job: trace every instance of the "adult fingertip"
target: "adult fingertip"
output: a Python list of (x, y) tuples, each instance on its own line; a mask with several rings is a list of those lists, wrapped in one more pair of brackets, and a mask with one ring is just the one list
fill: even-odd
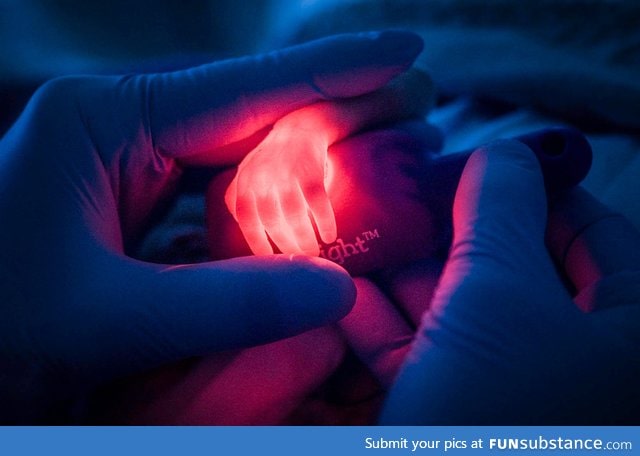
[[(526, 207), (537, 208), (540, 213), (542, 209), (546, 210), (544, 187), (542, 175), (539, 163), (531, 149), (519, 141), (511, 140), (499, 140), (477, 149), (470, 157), (464, 169), (457, 192), (467, 197), (475, 205), (480, 212), (490, 213), (505, 208), (512, 211), (513, 216), (523, 211), (517, 208)], [(456, 198), (456, 203), (460, 202), (460, 198)]]
[(546, 255), (543, 242), (546, 223), (546, 197), (542, 175), (536, 157), (528, 147), (518, 141), (508, 140), (494, 142), (475, 151), (466, 163), (456, 194), (453, 209), (454, 235), (454, 243), (452, 248), (457, 254), (488, 251), (489, 256), (501, 259), (505, 262), (515, 264), (525, 256), (535, 255), (540, 261)]
[(413, 63), (422, 50), (424, 45), (421, 37), (413, 32), (394, 30), (354, 34), (339, 35), (308, 44), (317, 50), (315, 55), (305, 54), (305, 59), (313, 58), (312, 84), (317, 92), (325, 99), (343, 98), (362, 95), (381, 88), (397, 75), (407, 70)]
[(154, 326), (163, 330), (156, 335), (164, 342), (168, 340), (174, 354), (185, 356), (256, 345), (289, 337), (336, 322), (347, 314), (355, 303), (355, 286), (346, 271), (329, 261), (297, 254), (292, 255), (248, 256), (206, 264), (176, 266), (161, 269), (159, 274), (152, 274), (150, 283), (140, 284), (140, 288), (149, 291), (144, 298), (155, 311), (144, 316), (155, 321)]
[(507, 165), (520, 168), (529, 171), (540, 171), (540, 165), (533, 152), (527, 145), (519, 141), (511, 139), (503, 139), (494, 141), (483, 147), (485, 153), (490, 154), (489, 157), (493, 164)]
[[(333, 262), (319, 257), (293, 254), (289, 256), (289, 260), (293, 267), (304, 272), (302, 276), (302, 285), (308, 280), (316, 290), (309, 288), (303, 291), (309, 301), (318, 301), (319, 306), (325, 308), (328, 318), (332, 321), (342, 318), (349, 312), (355, 303), (356, 295), (356, 288), (352, 279), (346, 270)], [(311, 273), (311, 278), (306, 274)]]
[(379, 32), (370, 32), (368, 35), (372, 37), (375, 45), (378, 51), (392, 59), (409, 64), (413, 62), (417, 56), (421, 53), (424, 47), (424, 41), (419, 35), (413, 32), (402, 30), (387, 30)]
[(416, 117), (423, 117), (429, 112), (434, 105), (436, 100), (436, 92), (433, 80), (429, 74), (424, 71), (415, 68), (411, 68), (403, 75), (395, 79), (392, 85), (397, 81), (400, 81), (404, 87), (401, 89), (407, 94), (403, 97), (406, 101), (406, 107), (407, 111)]
[[(491, 178), (504, 187), (504, 192), (511, 192), (511, 196), (520, 199), (522, 203), (528, 203), (527, 207), (536, 207), (546, 211), (546, 194), (544, 190), (544, 180), (539, 160), (528, 146), (516, 140), (499, 140), (488, 145), (486, 150), (489, 155)], [(513, 198), (506, 198), (513, 202)]]
[(420, 35), (414, 32), (403, 30), (396, 30), (393, 29), (389, 30), (362, 32), (353, 34), (335, 35), (333, 38), (341, 42), (340, 48), (348, 54), (354, 54), (353, 58), (364, 58), (373, 59), (379, 63), (411, 65), (424, 48), (424, 42)]

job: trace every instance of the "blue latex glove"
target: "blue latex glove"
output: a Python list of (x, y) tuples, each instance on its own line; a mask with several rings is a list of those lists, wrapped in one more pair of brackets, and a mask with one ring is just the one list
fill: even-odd
[[(528, 148), (517, 142), (503, 141), (476, 151), (468, 162), (458, 188), (453, 211), (454, 239), (445, 268), (436, 286), (438, 263), (423, 263), (394, 276), (384, 285), (392, 300), (368, 280), (357, 280), (358, 300), (353, 311), (340, 324), (355, 349), (384, 384), (392, 386), (381, 421), (386, 424), (557, 424), (637, 422), (640, 399), (637, 387), (640, 369), (640, 235), (626, 219), (612, 213), (579, 187), (553, 204), (547, 223), (547, 201), (538, 162)], [(549, 252), (554, 256), (562, 277), (557, 273)], [(421, 325), (414, 339), (412, 323)], [(566, 280), (575, 297), (568, 291), (562, 280)], [(401, 313), (391, 302), (400, 303)]]
[(61, 411), (76, 394), (112, 378), (177, 359), (284, 338), (333, 321), (347, 313), (354, 301), (354, 287), (346, 272), (328, 261), (300, 256), (245, 258), (207, 264), (172, 266), (148, 264), (128, 258), (126, 253), (144, 228), (157, 204), (171, 193), (184, 165), (217, 166), (236, 164), (265, 136), (269, 126), (287, 113), (320, 100), (360, 95), (377, 89), (408, 68), (423, 46), (419, 37), (402, 31), (338, 36), (260, 56), (225, 61), (173, 73), (116, 77), (67, 77), (45, 84), (34, 96), (19, 119), (0, 143), (0, 396), (2, 419), (9, 421), (47, 420)]

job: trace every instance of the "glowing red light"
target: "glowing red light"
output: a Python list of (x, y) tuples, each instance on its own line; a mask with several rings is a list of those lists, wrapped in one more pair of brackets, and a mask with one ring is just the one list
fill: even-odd
[(228, 208), (238, 223), (250, 247), (254, 254), (272, 254), (273, 250), (270, 240), (284, 253), (304, 253), (317, 256), (319, 252), (318, 239), (328, 244), (336, 240), (337, 232), (334, 211), (325, 187), (331, 180), (331, 167), (327, 160), (328, 147), (339, 135), (339, 129), (332, 127), (322, 103), (295, 112), (280, 120), (257, 148), (247, 155), (240, 165), (236, 176), (228, 188), (225, 199)]
[(418, 116), (428, 104), (427, 97), (416, 97), (414, 93), (423, 93), (419, 89), (425, 82), (425, 77), (407, 74), (407, 78), (364, 96), (329, 102), (320, 102), (293, 112), (277, 121), (262, 142), (244, 158), (225, 194), (225, 204), (237, 222), (247, 243), (254, 254), (270, 254), (274, 252), (273, 245), (283, 253), (304, 253), (316, 256), (320, 254), (319, 243), (330, 244), (337, 240), (337, 227), (333, 201), (328, 193), (329, 187), (335, 186), (333, 165), (327, 161), (329, 147), (365, 128), (412, 113)]
[(331, 188), (334, 181), (335, 175), (335, 166), (333, 162), (330, 157), (327, 156), (324, 182), (325, 188), (329, 192)]

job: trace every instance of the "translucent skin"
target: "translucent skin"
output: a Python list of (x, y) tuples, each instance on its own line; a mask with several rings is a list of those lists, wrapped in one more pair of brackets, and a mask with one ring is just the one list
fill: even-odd
[[(316, 257), (319, 252), (312, 221), (316, 224), (321, 240), (333, 243), (337, 235), (334, 212), (324, 187), (325, 170), (330, 137), (328, 128), (323, 128), (321, 118), (313, 113), (302, 113), (278, 123), (257, 148), (252, 151), (240, 164), (237, 174), (226, 192), (225, 200), (228, 210), (233, 214), (254, 254), (261, 255), (274, 253), (267, 234), (283, 253), (302, 252)], [(302, 120), (297, 126), (297, 118)]]
[[(338, 239), (332, 243), (318, 243), (318, 254), (334, 261), (344, 267), (354, 276), (432, 255), (439, 246), (438, 225), (426, 201), (421, 197), (419, 176), (423, 176), (426, 164), (423, 160), (425, 144), (405, 131), (389, 129), (365, 133), (330, 147), (327, 153), (331, 172), (326, 187), (328, 197), (335, 213)], [(219, 259), (248, 255), (252, 252), (238, 225), (230, 214), (224, 210), (224, 195), (229, 182), (233, 179), (234, 169), (220, 174), (211, 181), (207, 196), (207, 219), (212, 259)]]
[(362, 129), (381, 123), (418, 116), (425, 113), (432, 101), (431, 81), (422, 73), (412, 70), (384, 88), (371, 94), (346, 100), (321, 102), (298, 110), (279, 120), (258, 146), (247, 155), (239, 165), (237, 173), (226, 190), (225, 199), (226, 206), (237, 222), (252, 252), (257, 255), (273, 254), (272, 242), (282, 253), (302, 253), (314, 256), (321, 254), (318, 240), (328, 244), (336, 241), (338, 235), (334, 208), (326, 189), (327, 148)]

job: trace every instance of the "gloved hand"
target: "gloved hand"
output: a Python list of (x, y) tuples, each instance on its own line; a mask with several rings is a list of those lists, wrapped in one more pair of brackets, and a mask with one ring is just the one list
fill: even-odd
[(240, 259), (200, 265), (167, 266), (142, 263), (126, 256), (156, 208), (170, 194), (183, 167), (194, 164), (216, 166), (236, 164), (263, 138), (270, 125), (291, 111), (322, 100), (358, 96), (377, 89), (410, 66), (423, 44), (417, 36), (399, 31), (333, 37), (261, 56), (230, 60), (172, 73), (117, 77), (67, 77), (47, 83), (33, 96), (24, 113), (0, 143), (0, 303), (0, 399), (4, 421), (27, 422), (53, 419), (78, 393), (123, 374), (191, 356), (276, 340), (334, 321), (347, 313), (354, 299), (353, 284), (345, 271), (325, 260), (292, 256)]
[[(454, 239), (446, 265), (436, 288), (438, 264), (422, 264), (402, 273), (396, 273), (385, 288), (395, 302), (401, 302), (401, 312), (371, 281), (359, 280), (357, 306), (340, 324), (357, 352), (365, 359), (383, 383), (394, 383), (380, 421), (389, 424), (602, 424), (636, 422), (640, 398), (636, 387), (640, 372), (640, 272), (640, 236), (628, 221), (612, 213), (579, 187), (555, 202), (549, 215), (547, 242), (549, 250), (545, 246), (547, 203), (538, 162), (524, 145), (505, 140), (476, 151), (467, 164), (458, 188), (453, 211)], [(426, 308), (417, 336), (413, 337), (412, 324)], [(575, 289), (575, 297), (564, 287), (563, 278)], [(549, 251), (557, 261), (562, 277), (556, 272)]]

